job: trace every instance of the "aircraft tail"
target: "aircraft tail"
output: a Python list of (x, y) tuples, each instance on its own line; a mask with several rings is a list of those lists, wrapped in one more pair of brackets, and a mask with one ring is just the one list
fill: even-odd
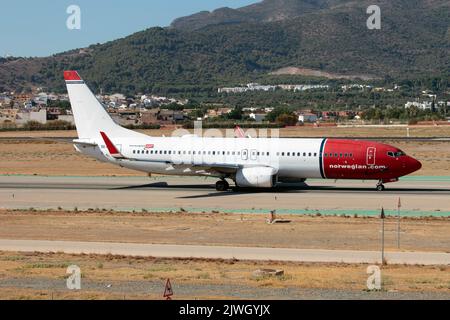
[(114, 138), (119, 137), (130, 137), (137, 136), (142, 137), (142, 134), (124, 128), (116, 124), (92, 92), (81, 78), (76, 71), (64, 71), (64, 75), (77, 131), (79, 139), (95, 139), (100, 137), (100, 132), (106, 132), (109, 136)]

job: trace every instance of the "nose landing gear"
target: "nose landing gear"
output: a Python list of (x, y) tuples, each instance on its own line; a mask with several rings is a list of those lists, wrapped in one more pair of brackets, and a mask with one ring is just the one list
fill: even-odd
[(384, 191), (385, 189), (385, 187), (382, 180), (380, 180), (377, 184), (376, 186), (376, 190), (379, 191)]
[(215, 187), (217, 191), (225, 191), (229, 189), (229, 183), (225, 180), (219, 180), (218, 182), (217, 180)]

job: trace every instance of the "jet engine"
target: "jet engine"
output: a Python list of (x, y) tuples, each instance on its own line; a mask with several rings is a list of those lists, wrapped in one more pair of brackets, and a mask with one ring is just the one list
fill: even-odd
[(277, 172), (274, 168), (268, 167), (249, 167), (240, 169), (236, 172), (235, 181), (236, 185), (239, 187), (267, 188), (271, 188), (276, 184), (277, 180)]

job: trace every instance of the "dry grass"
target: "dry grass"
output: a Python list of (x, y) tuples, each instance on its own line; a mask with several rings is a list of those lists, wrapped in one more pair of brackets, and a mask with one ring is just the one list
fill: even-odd
[[(19, 278), (56, 280), (64, 283), (66, 275), (66, 263), (78, 264), (82, 271), (82, 281), (109, 283), (144, 282), (160, 283), (163, 292), (165, 279), (170, 278), (173, 285), (195, 286), (210, 285), (219, 287), (224, 285), (257, 290), (259, 288), (287, 288), (320, 289), (355, 290), (362, 291), (366, 289), (367, 265), (347, 264), (289, 263), (188, 259), (171, 259), (137, 258), (116, 256), (48, 254), (0, 252), (0, 273), (3, 279)], [(450, 267), (416, 266), (384, 266), (382, 270), (383, 290), (440, 292), (447, 292), (450, 288)], [(75, 292), (53, 288), (41, 290), (7, 287), (0, 290), (0, 299), (51, 299), (53, 294), (53, 299), (112, 299), (135, 298), (158, 299), (162, 298), (156, 294), (124, 291), (120, 294), (116, 291), (110, 292), (106, 289), (91, 290)], [(259, 279), (252, 275), (253, 271), (262, 267), (274, 269), (282, 269), (286, 272), (284, 276)], [(200, 298), (196, 296), (178, 296), (176, 298)], [(221, 297), (204, 295), (204, 298), (219, 298)], [(48, 267), (29, 267), (40, 264)]]
[[(289, 219), (292, 223), (269, 225), (265, 223), (266, 215), (244, 215), (216, 213), (212, 214), (160, 213), (148, 213), (66, 212), (41, 211), (0, 210), (0, 239), (62, 240), (83, 241), (103, 241), (141, 243), (248, 246), (265, 247), (370, 250), (380, 250), (380, 222), (377, 218), (350, 217), (281, 215), (277, 217)], [(420, 219), (409, 219), (403, 218), (402, 223), (401, 245), (402, 250), (421, 251), (447, 251), (450, 240), (450, 218)], [(385, 225), (386, 235), (386, 249), (396, 251), (396, 219), (388, 218)]]

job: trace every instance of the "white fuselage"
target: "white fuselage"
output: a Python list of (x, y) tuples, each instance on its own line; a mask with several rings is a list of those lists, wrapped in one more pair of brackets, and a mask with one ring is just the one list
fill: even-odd
[(201, 138), (194, 136), (185, 136), (183, 137), (116, 138), (114, 141), (115, 145), (126, 159), (120, 160), (116, 159), (110, 155), (103, 141), (96, 141), (100, 147), (95, 147), (75, 145), (77, 150), (87, 155), (131, 169), (151, 173), (178, 175), (216, 175), (202, 171), (202, 167), (212, 167), (216, 164), (235, 166), (268, 166), (276, 169), (280, 178), (321, 178), (320, 167), (320, 150), (323, 139), (289, 139), (267, 138)]

